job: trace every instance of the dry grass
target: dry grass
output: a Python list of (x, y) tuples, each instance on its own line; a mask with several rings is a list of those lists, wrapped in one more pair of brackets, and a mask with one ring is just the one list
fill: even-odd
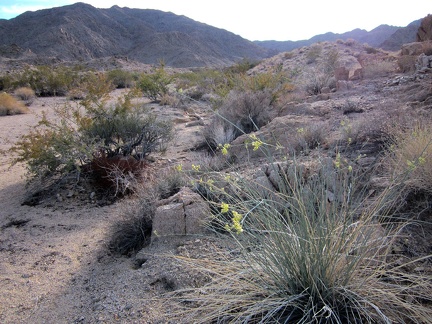
[(391, 180), (397, 178), (404, 174), (409, 174), (404, 184), (412, 190), (416, 191), (420, 190), (428, 193), (432, 193), (432, 126), (428, 123), (424, 124), (417, 122), (412, 128), (404, 129), (398, 127), (393, 130), (391, 143), (388, 148), (388, 154), (384, 160), (388, 176)]
[(20, 87), (14, 91), (14, 95), (20, 99), (21, 100), (25, 102), (27, 106), (31, 105), (36, 97), (34, 90), (28, 87)]
[[(429, 256), (402, 264), (399, 258), (395, 263), (391, 253), (393, 244), (399, 237), (402, 224), (390, 223), (386, 217), (401, 186), (394, 185), (388, 188), (371, 203), (365, 189), (357, 185), (362, 176), (354, 171), (352, 166), (328, 160), (312, 173), (306, 171), (296, 162), (284, 164), (274, 164), (274, 170), (270, 172), (274, 189), (265, 188), (261, 184), (242, 177), (230, 180), (232, 189), (224, 192), (226, 201), (218, 204), (220, 212), (214, 217), (220, 220), (220, 225), (232, 234), (237, 241), (242, 252), (240, 257), (219, 258), (215, 261), (182, 260), (212, 276), (213, 280), (203, 287), (180, 290), (170, 295), (169, 301), (176, 301), (181, 306), (176, 315), (179, 322), (186, 323), (401, 323), (426, 323), (432, 316), (432, 309), (428, 306), (432, 301), (429, 294), (432, 284), (430, 276), (405, 271), (407, 264), (424, 262)], [(233, 196), (227, 196), (227, 192), (238, 192)], [(213, 185), (213, 193), (219, 189)]]
[(12, 96), (4, 92), (0, 94), (0, 116), (11, 115), (28, 113), (30, 112), (28, 108), (21, 102), (16, 99)]

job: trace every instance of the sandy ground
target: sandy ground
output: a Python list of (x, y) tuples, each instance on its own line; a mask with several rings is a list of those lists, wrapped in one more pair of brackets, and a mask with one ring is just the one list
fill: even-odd
[[(170, 312), (167, 305), (157, 297), (173, 287), (166, 284), (167, 275), (172, 281), (179, 269), (169, 258), (154, 257), (142, 267), (135, 267), (132, 258), (110, 256), (106, 246), (110, 226), (124, 215), (127, 201), (121, 201), (112, 205), (100, 207), (96, 204), (65, 198), (62, 204), (47, 207), (37, 206), (33, 207), (22, 205), (26, 192), (24, 175), (26, 169), (20, 164), (10, 167), (11, 155), (2, 151), (0, 160), (0, 323), (150, 323), (167, 322), (167, 318), (160, 314)], [(51, 111), (55, 105), (62, 104), (63, 98), (38, 98), (32, 105), (30, 114), (0, 117), (0, 150), (6, 150), (37, 121), (42, 110)], [(197, 128), (180, 126), (185, 132), (176, 136), (175, 143), (167, 154), (180, 160), (185, 159), (184, 149), (179, 143), (190, 137), (190, 132), (197, 132)], [(198, 244), (202, 248), (213, 248), (214, 244), (207, 239), (185, 238), (184, 242), (173, 245), (167, 244), (163, 249), (163, 253), (175, 252), (178, 247), (183, 245), (191, 247)], [(183, 111), (169, 111), (165, 108), (165, 114), (170, 114), (181, 121), (188, 121)]]

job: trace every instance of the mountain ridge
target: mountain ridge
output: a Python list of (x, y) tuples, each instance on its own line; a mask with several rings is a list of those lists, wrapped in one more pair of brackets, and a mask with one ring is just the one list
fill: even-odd
[(358, 28), (352, 30), (344, 33), (337, 33), (329, 32), (322, 34), (316, 35), (307, 40), (291, 41), (277, 41), (273, 40), (263, 41), (254, 41), (254, 43), (260, 46), (280, 52), (290, 51), (297, 48), (310, 45), (317, 42), (328, 41), (335, 41), (338, 39), (353, 39), (361, 43), (366, 43), (372, 47), (381, 48), (385, 50), (394, 51), (399, 50), (402, 45), (406, 43), (415, 42), (417, 29), (420, 25), (422, 18), (412, 22), (405, 27), (392, 26), (384, 24), (380, 25), (368, 32), (366, 30)]
[(27, 12), (13, 19), (0, 21), (0, 44), (7, 45), (14, 44), (26, 50), (30, 50), (38, 56), (55, 57), (61, 60), (87, 60), (116, 55), (123, 55), (129, 58), (143, 63), (154, 64), (162, 60), (168, 65), (176, 67), (228, 65), (244, 58), (256, 60), (271, 56), (274, 51), (263, 48), (230, 32), (195, 21), (184, 16), (179, 16), (169, 12), (147, 9), (133, 9), (116, 6), (106, 9), (97, 9), (90, 5), (81, 3), (31, 12)]

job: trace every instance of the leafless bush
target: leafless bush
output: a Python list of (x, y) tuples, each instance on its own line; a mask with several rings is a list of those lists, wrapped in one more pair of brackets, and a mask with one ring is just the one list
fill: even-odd
[(399, 69), (402, 73), (405, 73), (415, 71), (416, 67), (415, 68), (415, 63), (417, 56), (413, 55), (404, 55), (400, 57), (399, 57), (397, 62)]
[(257, 130), (269, 122), (277, 113), (273, 106), (273, 94), (269, 91), (264, 90), (262, 91), (231, 92), (205, 131), (204, 136), (210, 148), (215, 148), (220, 144), (229, 143), (242, 134), (246, 134)]
[(303, 79), (303, 87), (307, 94), (312, 95), (316, 95), (321, 93), (322, 89), (329, 86), (331, 79), (332, 75), (322, 70), (317, 69), (315, 70), (309, 71), (304, 74)]

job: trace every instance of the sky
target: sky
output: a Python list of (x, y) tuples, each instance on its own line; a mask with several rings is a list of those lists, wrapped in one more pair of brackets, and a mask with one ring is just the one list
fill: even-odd
[[(424, 17), (428, 14), (432, 14), (432, 0), (422, 0), (399, 1), (391, 0), (364, 0), (360, 1), (342, 0), (269, 0), (262, 1), (244, 0), (81, 0), (97, 8), (108, 8), (114, 5), (124, 7), (146, 9), (156, 9), (186, 16), (192, 19), (209, 25), (227, 30), (249, 40), (279, 40), (279, 41), (308, 39), (316, 35), (329, 32), (342, 33), (358, 28), (369, 31), (382, 24), (404, 27), (413, 21)], [(57, 0), (0, 0), (0, 18), (10, 19), (24, 12), (73, 4), (79, 1)]]

